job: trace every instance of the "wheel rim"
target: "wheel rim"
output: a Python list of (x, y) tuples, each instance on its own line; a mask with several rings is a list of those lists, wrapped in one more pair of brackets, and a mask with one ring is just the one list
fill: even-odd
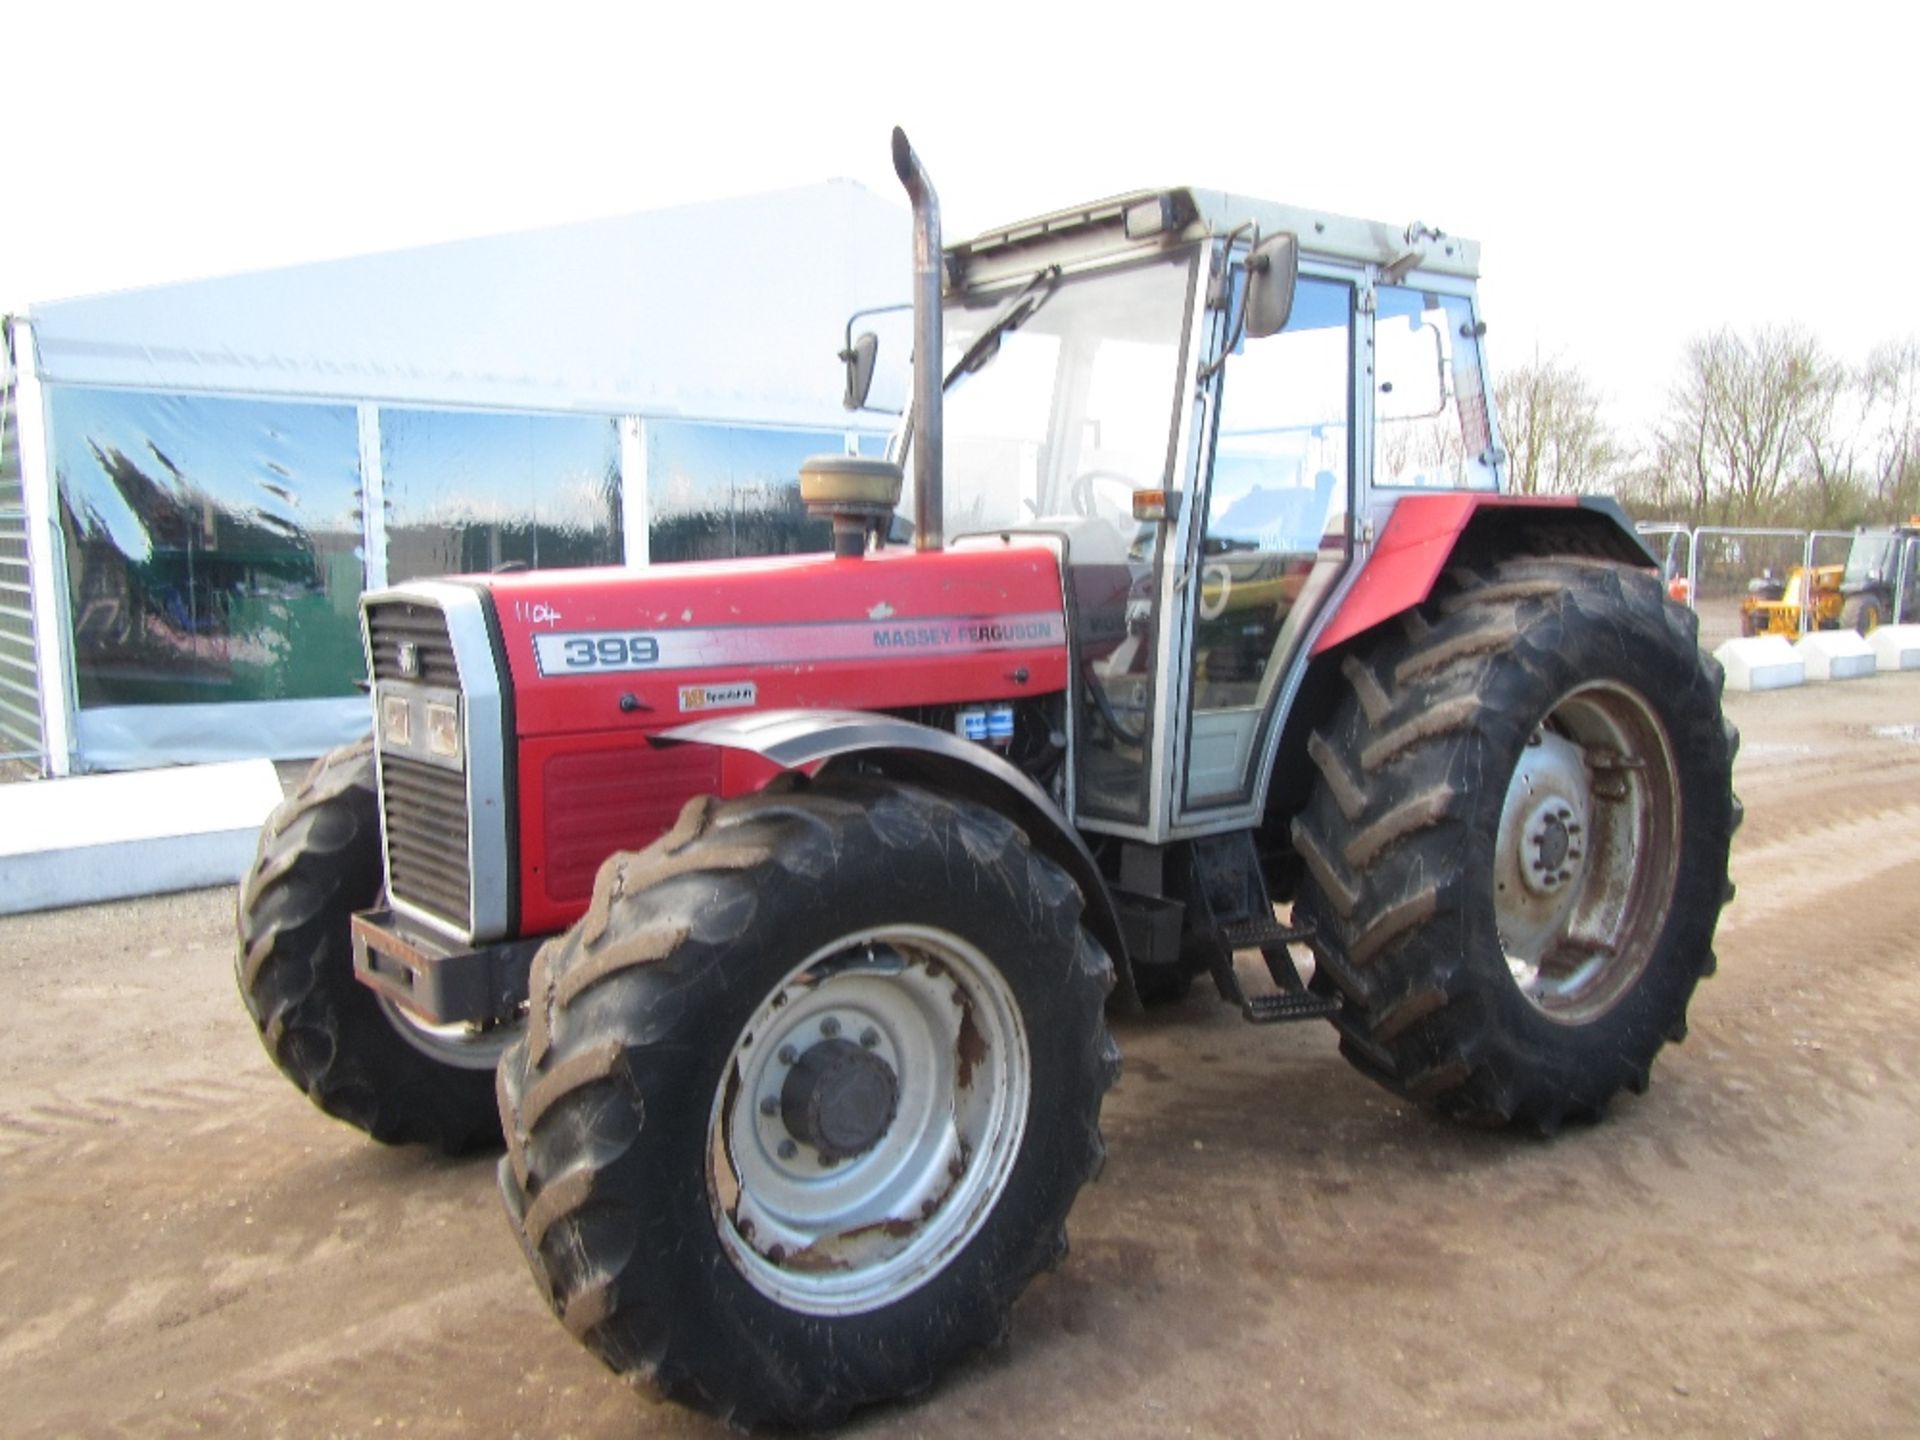
[(484, 1029), (462, 1023), (437, 1025), (393, 1002), (383, 995), (378, 995), (378, 1003), (395, 1031), (411, 1046), (435, 1061), (455, 1068), (473, 1070), (492, 1070), (522, 1029), (518, 1024), (497, 1025)]
[(712, 1107), (709, 1125), (709, 1189), (717, 1230), (729, 1258), (754, 1287), (786, 1308), (823, 1315), (859, 1313), (897, 1301), (937, 1276), (978, 1232), (1006, 1184), (1026, 1125), (1030, 1086), (1029, 1050), (1017, 1003), (1001, 974), (978, 949), (946, 931), (897, 925), (850, 935), (810, 957), (774, 989), (736, 1039)]
[(1612, 1009), (1634, 987), (1654, 953), (1671, 909), (1679, 847), (1680, 810), (1677, 774), (1666, 730), (1643, 697), (1623, 686), (1604, 682), (1575, 689), (1561, 700), (1529, 738), (1508, 784), (1496, 839), (1494, 900), (1499, 933), (1513, 982), (1531, 1006), (1550, 1019), (1572, 1025), (1587, 1023)]

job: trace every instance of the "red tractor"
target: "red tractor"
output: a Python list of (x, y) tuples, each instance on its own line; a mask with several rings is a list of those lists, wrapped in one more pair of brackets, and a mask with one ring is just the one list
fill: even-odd
[[(1098, 1113), (1119, 1065), (1105, 1010), (1178, 996), (1202, 972), (1253, 1022), (1325, 1018), (1366, 1077), (1452, 1118), (1550, 1132), (1644, 1086), (1712, 959), (1737, 808), (1718, 668), (1611, 502), (1503, 496), (1470, 242), (1191, 189), (1131, 193), (941, 246), (934, 190), (898, 131), (893, 158), (916, 208), (910, 543), (896, 465), (842, 456), (808, 462), (802, 493), (835, 527), (834, 553), (726, 563), (448, 578), (365, 597), (374, 737), (324, 759), (269, 824), (240, 900), (240, 987), (274, 1061), (323, 1109), (388, 1142), (506, 1147), (499, 1184), (535, 1278), (567, 1329), (619, 1372), (740, 1423), (819, 1424), (927, 1385), (956, 1357), (1001, 1335), (1022, 1288), (1064, 1255), (1067, 1210), (1102, 1160)], [(865, 398), (875, 345), (848, 347), (850, 400)], [(1265, 957), (1263, 985), (1245, 982), (1234, 952)]]

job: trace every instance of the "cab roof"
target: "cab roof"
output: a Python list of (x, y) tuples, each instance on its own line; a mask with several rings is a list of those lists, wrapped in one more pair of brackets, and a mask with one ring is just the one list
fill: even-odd
[(1401, 227), (1217, 191), (1186, 188), (1133, 191), (990, 230), (946, 247), (949, 286), (975, 285), (1030, 271), (1038, 264), (1087, 262), (1161, 250), (1170, 246), (1257, 226), (1260, 237), (1291, 231), (1298, 239), (1301, 256), (1384, 266), (1411, 259), (1408, 269), (1472, 279), (1478, 277), (1479, 243), (1416, 224)]

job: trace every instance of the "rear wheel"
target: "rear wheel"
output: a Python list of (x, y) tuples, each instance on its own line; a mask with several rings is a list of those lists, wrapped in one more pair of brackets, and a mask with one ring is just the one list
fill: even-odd
[(1118, 1062), (1102, 1016), (1113, 967), (1082, 926), (1075, 886), (997, 813), (900, 784), (839, 778), (722, 804), (697, 800), (653, 847), (605, 863), (588, 914), (535, 961), (529, 1034), (501, 1066), (500, 1103), (510, 1144), (500, 1186), (529, 1262), (563, 1323), (614, 1370), (737, 1423), (827, 1424), (860, 1405), (924, 1389), (951, 1360), (1004, 1334), (1011, 1304), (1037, 1271), (1065, 1254), (1064, 1216), (1102, 1156), (1096, 1118)]
[(503, 1046), (500, 1035), (432, 1027), (390, 1005), (353, 977), (350, 916), (379, 904), (383, 884), (374, 762), (370, 740), (323, 756), (264, 826), (255, 863), (242, 884), (237, 911), (239, 989), (273, 1062), (324, 1111), (387, 1143), (427, 1142), (451, 1153), (499, 1142), (499, 1119), (493, 1102), (492, 1069)]
[(1684, 1035), (1686, 1008), (1698, 978), (1712, 970), (1711, 938), (1727, 889), (1727, 854), (1737, 812), (1730, 785), (1735, 737), (1720, 715), (1720, 669), (1698, 649), (1691, 613), (1665, 602), (1654, 576), (1601, 562), (1565, 558), (1511, 560), (1483, 575), (1456, 571), (1441, 596), (1345, 667), (1353, 693), (1310, 748), (1323, 780), (1293, 831), (1307, 870), (1299, 901), (1323, 938), (1317, 985), (1345, 992), (1343, 1054), (1386, 1087), (1466, 1119), (1552, 1130), (1569, 1118), (1595, 1118), (1621, 1088), (1643, 1089), (1656, 1051)]

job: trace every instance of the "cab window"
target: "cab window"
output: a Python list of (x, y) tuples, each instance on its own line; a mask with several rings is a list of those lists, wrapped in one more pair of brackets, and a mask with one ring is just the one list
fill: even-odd
[(1400, 286), (1379, 286), (1376, 292), (1375, 343), (1375, 387), (1376, 442), (1374, 485), (1387, 488), (1493, 489), (1495, 474), (1476, 323), (1469, 299)]

